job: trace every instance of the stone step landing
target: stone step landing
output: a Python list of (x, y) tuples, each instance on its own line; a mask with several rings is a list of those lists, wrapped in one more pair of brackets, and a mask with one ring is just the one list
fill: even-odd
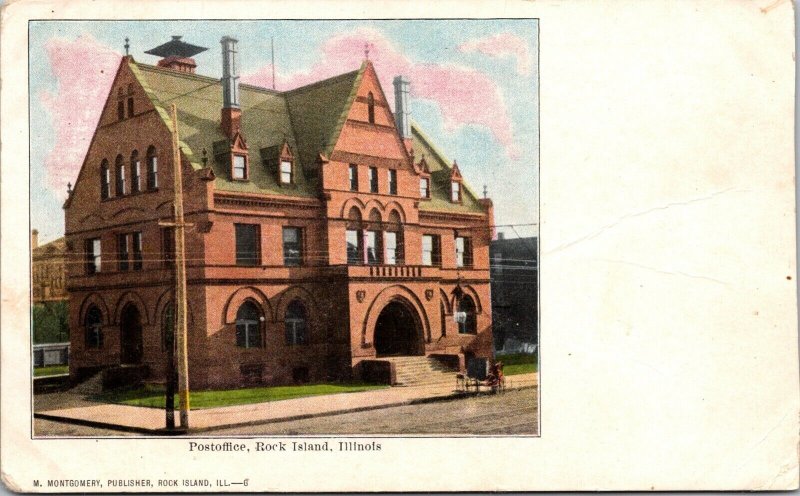
[(424, 356), (400, 356), (398, 357), (384, 357), (379, 359), (393, 362), (395, 366), (397, 385), (406, 386), (435, 385), (442, 384), (455, 384), (457, 372), (449, 368), (437, 360)]

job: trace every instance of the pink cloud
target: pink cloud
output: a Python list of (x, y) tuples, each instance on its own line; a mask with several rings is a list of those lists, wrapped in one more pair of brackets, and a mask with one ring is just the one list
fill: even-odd
[(528, 45), (524, 39), (516, 35), (509, 33), (500, 33), (495, 35), (470, 40), (458, 46), (458, 50), (464, 53), (478, 52), (491, 57), (503, 58), (504, 57), (512, 57), (516, 59), (516, 70), (519, 75), (527, 75), (530, 73), (532, 62), (530, 51)]
[(46, 182), (53, 190), (65, 197), (68, 181), (74, 184), (100, 116), (101, 111), (120, 60), (120, 55), (86, 33), (74, 40), (53, 37), (45, 46), (52, 71), (57, 81), (57, 87), (54, 92), (44, 91), (39, 94), (40, 103), (49, 112), (55, 132), (55, 141), (52, 149), (45, 159)]
[[(394, 104), (392, 79), (401, 74), (411, 79), (411, 97), (435, 102), (442, 114), (446, 131), (453, 131), (463, 125), (473, 125), (487, 128), (506, 149), (512, 159), (519, 157), (519, 152), (513, 141), (511, 121), (500, 88), (494, 80), (486, 74), (475, 69), (451, 64), (418, 63), (408, 58), (379, 31), (373, 28), (360, 28), (348, 33), (332, 37), (321, 46), (322, 58), (307, 71), (288, 74), (276, 73), (276, 86), (278, 90), (288, 90), (358, 68), (363, 61), (365, 44), (369, 43), (369, 57), (375, 68), (390, 104)], [(272, 67), (268, 65), (252, 73), (242, 76), (243, 82), (265, 87), (272, 87)]]

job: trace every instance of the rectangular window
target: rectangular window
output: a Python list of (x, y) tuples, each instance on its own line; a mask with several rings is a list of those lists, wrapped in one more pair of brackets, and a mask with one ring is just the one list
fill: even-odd
[(455, 203), (456, 202), (460, 202), (461, 198), (460, 183), (454, 181), (454, 182), (451, 183), (451, 201)]
[(168, 268), (174, 267), (175, 255), (174, 232), (172, 228), (168, 227), (166, 228), (162, 228), (162, 246), (164, 266)]
[(458, 267), (468, 267), (472, 265), (472, 247), (470, 238), (462, 237), (455, 237), (456, 262)]
[(292, 184), (293, 180), (292, 167), (292, 163), (289, 161), (282, 161), (280, 166), (281, 170), (280, 178), (282, 184)]
[(117, 108), (118, 120), (120, 121), (124, 119), (125, 114), (124, 101), (120, 100), (119, 99)]
[(253, 266), (260, 264), (260, 253), (259, 232), (258, 225), (246, 224), (235, 224), (236, 265)]
[(379, 242), (380, 244), (379, 232), (375, 231), (365, 231), (365, 238), (364, 243), (366, 251), (366, 263), (373, 265), (381, 264), (380, 255), (380, 249)]
[(127, 271), (129, 268), (129, 235), (125, 234), (117, 234), (117, 245), (118, 269), (121, 271)]
[(357, 265), (363, 262), (363, 259), (361, 255), (361, 249), (360, 232), (357, 230), (346, 230), (346, 237), (347, 259), (349, 265)]
[(131, 235), (132, 236), (131, 245), (133, 257), (133, 270), (142, 270), (143, 263), (142, 248), (142, 236), (141, 232), (136, 232)]
[(440, 239), (438, 235), (422, 235), (422, 261), (423, 265), (440, 265)]
[(130, 96), (127, 101), (128, 118), (129, 117), (133, 117), (134, 115), (134, 99)]
[(105, 199), (109, 198), (110, 192), (110, 170), (105, 165), (101, 170), (101, 199)]
[(350, 191), (358, 191), (358, 170), (357, 165), (353, 164), (349, 164), (349, 173)]
[(85, 240), (85, 247), (87, 270), (87, 274), (93, 274), (101, 271), (101, 242), (99, 238)]
[(244, 156), (240, 155), (234, 155), (233, 160), (233, 179), (237, 179), (242, 180), (246, 179), (246, 161)]
[(117, 168), (116, 187), (116, 192), (117, 196), (122, 196), (126, 194), (125, 179), (125, 166), (120, 164)]
[(153, 156), (148, 157), (148, 189), (153, 190), (158, 188), (158, 165), (157, 156), (153, 155)]
[(385, 260), (385, 264), (390, 265), (397, 265), (397, 232), (384, 232)]
[(378, 193), (378, 173), (377, 168), (373, 167), (369, 167), (369, 171), (370, 193)]
[(284, 264), (287, 266), (300, 266), (302, 262), (302, 233), (300, 228), (292, 227), (283, 227), (283, 244)]
[(389, 190), (389, 194), (396, 195), (397, 193), (397, 170), (389, 170), (388, 173)]
[(138, 193), (141, 189), (141, 169), (141, 165), (140, 160), (137, 159), (132, 162), (131, 171), (132, 176), (131, 187), (131, 193)]
[(420, 197), (423, 198), (429, 198), (429, 179), (427, 178), (421, 178), (420, 181)]

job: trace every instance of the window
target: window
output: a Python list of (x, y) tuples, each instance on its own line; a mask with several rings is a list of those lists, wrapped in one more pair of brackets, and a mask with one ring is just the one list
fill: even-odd
[(357, 165), (353, 164), (349, 164), (349, 175), (350, 191), (358, 191), (358, 170)]
[(246, 160), (244, 155), (233, 155), (233, 171), (232, 175), (233, 179), (243, 180), (247, 179)]
[(139, 159), (138, 152), (134, 150), (131, 155), (130, 163), (131, 171), (131, 193), (137, 193), (141, 191), (141, 164)]
[(429, 190), (429, 179), (427, 178), (421, 178), (420, 181), (420, 197), (423, 198), (429, 198), (430, 191)]
[(384, 234), (385, 264), (392, 265), (397, 265), (397, 233), (393, 232), (385, 232)]
[(164, 267), (169, 268), (174, 267), (175, 255), (174, 231), (171, 227), (162, 228), (162, 246)]
[(118, 234), (117, 237), (117, 245), (118, 267), (120, 271), (125, 271), (129, 269), (129, 241), (130, 237), (126, 234)]
[(143, 261), (142, 252), (142, 237), (141, 232), (136, 232), (131, 234), (131, 244), (133, 255), (133, 270), (142, 270)]
[(348, 265), (357, 265), (363, 262), (363, 258), (361, 255), (361, 244), (359, 235), (360, 231), (347, 229), (346, 234), (347, 256)]
[(148, 190), (154, 190), (158, 188), (158, 162), (155, 148), (151, 146), (147, 152), (147, 186)]
[(373, 167), (369, 167), (369, 173), (370, 193), (378, 193), (378, 173), (377, 168)]
[(101, 242), (99, 238), (85, 240), (85, 247), (87, 270), (87, 274), (93, 274), (101, 271)]
[(127, 102), (127, 107), (128, 117), (133, 117), (134, 115), (134, 101), (133, 97), (128, 97)]
[(462, 237), (456, 237), (455, 241), (456, 259), (457, 267), (468, 267), (472, 265), (472, 257), (471, 242), (470, 238)]
[(103, 160), (101, 164), (100, 170), (101, 184), (101, 199), (105, 199), (109, 198), (110, 194), (110, 172), (107, 160)]
[(306, 311), (305, 307), (300, 300), (293, 300), (287, 307), (285, 317), (285, 331), (286, 343), (289, 345), (302, 345), (308, 343), (308, 335)]
[(86, 313), (84, 325), (85, 325), (85, 344), (86, 348), (102, 348), (103, 344), (102, 319), (102, 312), (95, 306), (91, 304)]
[(166, 305), (162, 313), (161, 326), (161, 338), (162, 351), (168, 351), (171, 346), (174, 351), (175, 347), (175, 336), (174, 332), (175, 326), (175, 315), (173, 302), (169, 301)]
[(118, 121), (124, 120), (125, 116), (125, 112), (124, 101), (119, 99), (117, 109), (117, 113)]
[(260, 255), (259, 232), (258, 225), (244, 224), (235, 224), (236, 265), (253, 266), (260, 264)]
[(475, 303), (469, 295), (463, 295), (458, 306), (458, 313), (462, 315), (456, 315), (456, 319), (458, 323), (459, 334), (477, 334), (476, 308)]
[(397, 193), (397, 170), (389, 170), (388, 173), (389, 190), (389, 194), (396, 195)]
[(451, 201), (455, 203), (460, 202), (461, 200), (461, 190), (460, 186), (461, 186), (459, 182), (455, 181), (451, 182)]
[(293, 184), (293, 173), (292, 162), (288, 161), (282, 160), (280, 164), (280, 179), (282, 184)]
[(123, 159), (121, 155), (118, 155), (115, 162), (116, 178), (116, 196), (122, 196), (126, 194), (125, 173), (125, 167)]
[(283, 227), (283, 244), (284, 264), (287, 266), (300, 266), (302, 262), (302, 233), (300, 228), (292, 227)]
[(440, 265), (440, 239), (438, 235), (422, 235), (422, 261), (423, 265)]
[(367, 264), (379, 264), (380, 262), (379, 236), (380, 232), (378, 231), (365, 231), (364, 236), (364, 244), (366, 252)]
[(374, 96), (372, 92), (369, 92), (367, 100), (368, 108), (368, 122), (370, 123), (374, 123), (375, 121), (375, 114), (374, 107), (375, 105), (374, 100)]
[(251, 301), (245, 301), (240, 307), (237, 312), (236, 325), (236, 342), (237, 346), (247, 348), (256, 348), (262, 346), (261, 333), (261, 316), (258, 307)]

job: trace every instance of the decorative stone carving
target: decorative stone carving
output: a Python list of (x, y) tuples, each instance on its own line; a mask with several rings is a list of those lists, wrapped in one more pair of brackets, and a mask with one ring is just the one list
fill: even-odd
[(362, 303), (364, 300), (366, 296), (366, 292), (363, 290), (358, 290), (356, 293), (356, 298), (359, 303)]
[(434, 290), (432, 289), (426, 289), (425, 292), (425, 297), (427, 301), (431, 301), (433, 298), (434, 294)]

